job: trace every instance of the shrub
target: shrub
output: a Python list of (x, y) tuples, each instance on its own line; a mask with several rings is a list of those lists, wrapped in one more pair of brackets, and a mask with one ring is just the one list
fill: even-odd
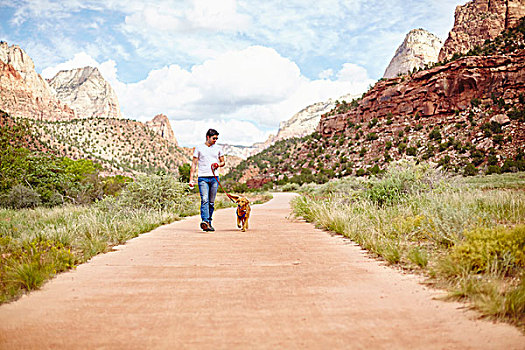
[(183, 164), (178, 167), (179, 173), (179, 180), (184, 183), (185, 183), (189, 182), (190, 178), (190, 175), (191, 165), (187, 163), (185, 164)]
[(419, 266), (425, 268), (428, 264), (429, 256), (427, 251), (423, 248), (419, 247), (414, 247), (409, 251), (408, 256), (409, 260), (413, 262), (415, 264)]
[(374, 166), (369, 169), (369, 173), (372, 175), (376, 175), (381, 172), (381, 171), (380, 167), (376, 164)]
[(22, 185), (14, 185), (8, 193), (5, 200), (5, 206), (15, 209), (29, 208), (33, 208), (41, 204), (40, 195), (34, 190), (30, 188), (26, 187)]
[(515, 106), (512, 110), (507, 113), (510, 119), (519, 121), (521, 122), (525, 122), (525, 109), (517, 109)]
[(379, 138), (377, 134), (378, 133), (373, 132), (372, 133), (368, 133), (366, 137), (367, 142), (368, 141), (377, 140)]
[(465, 166), (464, 171), (464, 176), (474, 176), (478, 174), (478, 169), (471, 163), (469, 163)]
[(496, 165), (489, 165), (486, 172), (487, 175), (494, 174), (501, 174), (502, 172), (501, 167), (500, 167)]
[(483, 152), (479, 150), (476, 150), (471, 153), (472, 163), (477, 166), (478, 165), (480, 165), (484, 160), (484, 158), (485, 156)]
[(410, 156), (416, 156), (417, 154), (417, 148), (415, 147), (408, 147), (406, 150), (406, 154)]
[(282, 187), (282, 191), (287, 192), (297, 191), (299, 189), (299, 185), (296, 183), (287, 183)]
[(437, 140), (435, 141), (441, 140), (442, 136), (440, 131), (439, 128), (435, 127), (429, 134), (429, 138), (432, 140)]
[(186, 207), (190, 205), (190, 200), (187, 195), (187, 185), (179, 182), (175, 177), (168, 175), (150, 175), (148, 176), (140, 176), (134, 182), (130, 184), (123, 190), (118, 198), (119, 204), (126, 207), (139, 209), (146, 208), (158, 210), (175, 210), (183, 212)]
[(466, 262), (473, 272), (481, 272), (486, 271), (492, 264), (506, 265), (503, 267), (511, 267), (521, 268), (525, 267), (525, 225), (518, 225), (513, 228), (508, 228), (501, 226), (493, 228), (477, 228), (465, 233), (465, 241), (454, 248), (451, 254), (454, 259), (461, 262)]

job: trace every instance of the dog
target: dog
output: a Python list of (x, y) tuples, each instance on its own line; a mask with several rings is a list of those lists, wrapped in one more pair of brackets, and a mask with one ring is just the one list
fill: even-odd
[(230, 195), (237, 204), (236, 214), (237, 216), (237, 228), (241, 228), (242, 233), (248, 230), (248, 220), (250, 216), (251, 209), (249, 200), (243, 196)]

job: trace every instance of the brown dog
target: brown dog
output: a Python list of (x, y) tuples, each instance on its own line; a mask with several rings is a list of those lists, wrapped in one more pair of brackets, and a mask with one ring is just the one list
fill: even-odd
[(248, 220), (251, 212), (250, 203), (248, 199), (244, 197), (234, 195), (230, 195), (237, 204), (237, 208), (236, 212), (237, 218), (237, 227), (240, 228), (243, 233), (248, 229)]

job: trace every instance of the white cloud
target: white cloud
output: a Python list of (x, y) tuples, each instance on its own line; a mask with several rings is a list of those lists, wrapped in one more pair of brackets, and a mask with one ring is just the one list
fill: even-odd
[(125, 16), (125, 25), (128, 30), (134, 32), (144, 32), (144, 30), (152, 30), (158, 34), (164, 32), (174, 32), (185, 33), (197, 31), (239, 31), (247, 28), (250, 24), (250, 17), (246, 15), (238, 13), (235, 0), (198, 0), (186, 1), (188, 0), (176, 3), (163, 1), (158, 1), (152, 4), (145, 2), (141, 6), (137, 4), (133, 10), (128, 10), (129, 15)]
[(41, 74), (44, 79), (50, 79), (54, 77), (59, 71), (64, 70), (70, 70), (78, 68), (87, 67), (85, 66), (100, 67), (99, 63), (89, 55), (84, 52), (76, 53), (73, 58), (67, 61), (57, 65), (53, 67), (49, 67), (43, 70)]
[(365, 68), (352, 63), (344, 63), (342, 69), (337, 73), (338, 81), (346, 81), (350, 82), (357, 81), (364, 81), (369, 78), (367, 72)]
[(266, 103), (274, 103), (282, 100), (298, 87), (301, 79), (300, 71), (296, 64), (278, 54), (275, 50), (259, 46), (255, 46), (239, 51), (229, 52), (192, 68), (192, 73), (194, 84), (200, 87), (205, 99), (215, 103), (229, 105), (233, 104), (238, 105)]
[(265, 141), (271, 133), (262, 131), (254, 123), (247, 121), (219, 119), (211, 119), (193, 120), (189, 119), (183, 120), (174, 120), (170, 121), (179, 145), (192, 146), (205, 142), (205, 137), (206, 131), (210, 128), (216, 129), (219, 133), (219, 143), (235, 145), (250, 145), (254, 143), (254, 140)]
[(229, 52), (186, 70), (177, 65), (172, 65), (150, 71), (147, 77), (139, 82), (126, 84), (119, 80), (115, 61), (109, 60), (99, 64), (91, 57), (85, 53), (76, 54), (73, 59), (43, 71), (47, 76), (51, 76), (61, 69), (70, 69), (88, 65), (98, 67), (102, 74), (115, 90), (125, 117), (145, 121), (160, 113), (166, 114), (172, 122), (176, 136), (181, 145), (194, 145), (196, 137), (214, 125), (224, 131), (223, 142), (247, 145), (262, 141), (267, 137), (270, 131), (275, 133), (281, 121), (289, 119), (297, 112), (310, 104), (351, 93), (360, 94), (374, 81), (369, 78), (365, 69), (355, 64), (345, 63), (336, 74), (337, 80), (322, 79), (310, 80), (303, 76), (295, 63), (279, 55), (275, 50), (259, 46), (255, 46), (242, 50)]

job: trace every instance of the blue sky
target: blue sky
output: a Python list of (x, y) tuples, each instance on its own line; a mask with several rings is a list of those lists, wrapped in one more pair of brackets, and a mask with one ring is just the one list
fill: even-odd
[(50, 79), (58, 70), (75, 68), (88, 65), (97, 66), (116, 91), (125, 117), (145, 121), (160, 113), (166, 114), (171, 120), (176, 137), (182, 145), (190, 146), (201, 141), (203, 132), (210, 126), (219, 129), (224, 143), (248, 145), (265, 139), (269, 133), (275, 133), (280, 123), (310, 104), (350, 93), (360, 94), (380, 78), (397, 48), (411, 29), (423, 27), (444, 40), (453, 24), (455, 6), (465, 4), (467, 0), (393, 0), (389, 1), (367, 0), (187, 0), (165, 1), (70, 0), (66, 1), (36, 0), (0, 0), (0, 40), (21, 46), (34, 60), (36, 71)]

